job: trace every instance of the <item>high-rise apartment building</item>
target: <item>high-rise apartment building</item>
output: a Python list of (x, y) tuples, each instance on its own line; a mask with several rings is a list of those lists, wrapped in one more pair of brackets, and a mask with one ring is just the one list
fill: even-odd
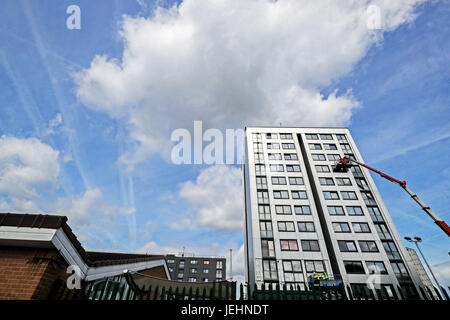
[(412, 296), (421, 294), (417, 286), (420, 282), (409, 255), (395, 227), (387, 209), (367, 169), (355, 165), (347, 172), (333, 172), (333, 166), (340, 157), (346, 156), (364, 162), (347, 128), (256, 127), (247, 127), (245, 137), (245, 161), (243, 167), (244, 185), (245, 221), (246, 276), (250, 286), (270, 283), (291, 284), (302, 286), (310, 285), (311, 276), (319, 274), (326, 278), (340, 279), (353, 290), (367, 290), (368, 281), (385, 288), (388, 295)]
[(221, 281), (226, 279), (226, 259), (221, 257), (198, 257), (186, 255), (182, 255), (178, 256), (174, 255), (167, 255), (166, 258), (168, 268), (171, 275), (171, 279), (182, 282), (208, 282)]

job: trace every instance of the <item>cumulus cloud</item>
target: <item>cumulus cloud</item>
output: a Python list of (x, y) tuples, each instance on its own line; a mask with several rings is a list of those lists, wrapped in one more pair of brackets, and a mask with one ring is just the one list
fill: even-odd
[[(82, 238), (85, 230), (100, 226), (104, 227), (109, 217), (113, 215), (126, 215), (134, 213), (134, 207), (128, 207), (124, 208), (112, 205), (105, 201), (102, 192), (99, 188), (89, 188), (80, 196), (71, 195), (59, 196), (45, 195), (45, 191), (58, 190), (60, 186), (58, 182), (60, 170), (59, 151), (35, 138), (22, 138), (2, 136), (0, 140), (0, 212), (8, 212), (54, 214), (68, 216), (70, 225), (81, 229), (79, 234)], [(100, 219), (103, 224), (97, 224)], [(88, 227), (84, 230), (80, 227)]]
[(436, 277), (442, 286), (446, 287), (450, 286), (450, 261), (449, 261), (433, 266), (433, 271)]
[(202, 170), (197, 177), (195, 181), (187, 181), (182, 184), (179, 193), (179, 197), (188, 203), (195, 215), (192, 219), (185, 217), (182, 224), (177, 224), (181, 227), (187, 227), (197, 225), (218, 230), (238, 230), (242, 228), (243, 224), (243, 220), (241, 176), (241, 169), (232, 166), (216, 165)]
[[(362, 59), (371, 46), (381, 41), (383, 33), (413, 20), (417, 4), (425, 0), (324, 1), (302, 0), (249, 0), (203, 1), (185, 0), (179, 5), (167, 9), (158, 7), (149, 18), (125, 16), (119, 35), (125, 44), (121, 59), (100, 55), (93, 58), (89, 67), (75, 75), (78, 97), (87, 106), (126, 121), (131, 139), (135, 142), (135, 148), (123, 154), (120, 160), (130, 168), (157, 152), (168, 153), (170, 132), (177, 128), (191, 128), (193, 120), (203, 120), (206, 126), (218, 128), (231, 128), (249, 125), (273, 125), (281, 122), (285, 125), (345, 125), (349, 123), (353, 110), (359, 105), (350, 92), (335, 91), (329, 95), (322, 94), (321, 90), (352, 70), (356, 63)], [(381, 15), (381, 30), (373, 30), (367, 27), (369, 5), (379, 6)]]
[(29, 138), (25, 139), (13, 137), (3, 136), (0, 139), (0, 194), (4, 194), (16, 198), (27, 198), (37, 196), (36, 188), (38, 187), (43, 190), (48, 190), (58, 187), (58, 179), (60, 168), (58, 158), (59, 152), (48, 145), (43, 143), (35, 138)]

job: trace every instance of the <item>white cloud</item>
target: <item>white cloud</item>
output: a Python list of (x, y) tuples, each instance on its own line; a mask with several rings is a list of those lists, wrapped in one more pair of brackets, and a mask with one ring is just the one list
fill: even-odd
[(58, 177), (60, 169), (58, 158), (59, 152), (48, 145), (43, 143), (35, 138), (29, 138), (25, 139), (13, 137), (2, 136), (0, 139), (0, 194), (4, 194), (14, 198), (28, 198), (37, 196), (36, 188), (47, 190), (58, 187)]
[(241, 176), (241, 169), (232, 166), (216, 165), (202, 170), (194, 182), (190, 181), (184, 182), (181, 186), (179, 193), (180, 198), (181, 198), (191, 205), (191, 210), (196, 213), (193, 218), (189, 218), (184, 217), (183, 223), (176, 223), (181, 227), (187, 227), (197, 225), (218, 230), (240, 230), (243, 226), (243, 218)]
[(434, 273), (436, 277), (440, 283), (444, 288), (448, 288), (450, 285), (450, 261), (447, 261), (447, 262), (436, 265), (432, 267)]
[[(95, 56), (89, 67), (76, 75), (77, 95), (82, 102), (91, 108), (103, 111), (113, 117), (127, 120), (131, 140), (136, 142), (135, 149), (123, 154), (120, 160), (130, 168), (157, 152), (168, 153), (170, 132), (177, 128), (191, 128), (193, 119), (206, 121), (205, 127), (228, 128), (259, 124), (311, 125), (345, 125), (349, 123), (353, 110), (359, 105), (350, 92), (321, 95), (320, 90), (351, 71), (355, 64), (364, 57), (368, 49), (382, 40), (382, 32), (391, 30), (415, 18), (414, 9), (422, 0), (326, 1), (300, 0), (281, 0), (277, 1), (255, 0), (198, 1), (186, 0), (178, 6), (167, 9), (157, 8), (151, 17), (125, 17), (120, 34), (125, 44), (121, 61), (102, 55)], [(368, 30), (366, 8), (371, 4), (377, 5), (381, 8), (382, 31)]]

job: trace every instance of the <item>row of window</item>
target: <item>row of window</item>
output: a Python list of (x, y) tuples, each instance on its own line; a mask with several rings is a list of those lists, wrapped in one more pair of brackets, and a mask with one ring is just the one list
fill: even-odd
[[(223, 263), (222, 261), (216, 261), (216, 268), (218, 269), (222, 269)], [(180, 259), (178, 268), (180, 269), (185, 267), (185, 260), (181, 260)], [(192, 259), (188, 262), (192, 265), (196, 265), (198, 264), (198, 260), (196, 259)], [(203, 261), (203, 265), (210, 265), (210, 260), (208, 259), (204, 259)], [(169, 265), (174, 263), (176, 261), (173, 259), (168, 259), (167, 262)]]
[[(260, 226), (261, 238), (273, 238), (272, 222), (266, 221), (260, 221)], [(277, 223), (278, 227), (278, 231), (283, 232), (296, 232), (294, 222), (290, 221), (278, 221)], [(316, 232), (315, 227), (313, 222), (297, 222), (298, 232)]]
[[(333, 140), (333, 136), (330, 134), (306, 134), (306, 139), (309, 140), (319, 140), (319, 136), (321, 140)], [(336, 137), (338, 141), (347, 141), (346, 135), (344, 134), (336, 134)]]
[[(288, 180), (290, 185), (304, 185), (304, 181), (302, 177), (289, 177), (287, 180), (286, 177), (271, 177), (272, 184), (275, 185), (287, 185)], [(257, 189), (267, 189), (267, 178), (264, 176), (258, 176), (257, 175), (256, 180)]]
[[(338, 246), (341, 252), (358, 252), (358, 250), (356, 246), (355, 241), (351, 240), (338, 240)], [(358, 241), (359, 247), (361, 252), (379, 252), (378, 248), (375, 242), (375, 241), (365, 241), (360, 240), (362, 241)]]
[[(282, 149), (293, 150), (295, 149), (295, 147), (294, 143), (282, 143), (281, 146)], [(280, 144), (278, 143), (267, 143), (267, 149), (271, 150), (275, 149), (276, 150), (280, 149)]]
[[(323, 191), (323, 195), (326, 201), (327, 200), (340, 200), (339, 195), (337, 191)], [(352, 191), (342, 191), (340, 192), (341, 194), (342, 200), (356, 200), (358, 199), (356, 193)]]
[[(298, 160), (298, 157), (296, 153), (283, 153), (284, 157), (284, 160)], [(280, 153), (268, 153), (268, 159), (271, 160), (282, 160), (282, 154)], [(255, 152), (254, 155), (255, 161), (264, 161), (264, 154), (260, 152)]]
[[(284, 279), (285, 282), (304, 282), (302, 271), (303, 273), (302, 260), (282, 260), (282, 264)], [(264, 280), (278, 280), (277, 264), (275, 260), (263, 260), (263, 266)], [(304, 268), (306, 272), (310, 274), (315, 272), (320, 273), (326, 272), (325, 267), (323, 261), (319, 260), (304, 260)]]
[[(269, 166), (270, 172), (283, 172), (285, 171), (284, 166), (283, 164), (270, 164)], [(264, 174), (266, 173), (266, 165), (262, 164), (256, 164), (255, 167), (255, 171), (257, 175)], [(286, 171), (289, 172), (301, 172), (300, 165), (286, 165)]]
[[(343, 261), (347, 274), (366, 274), (365, 270), (361, 261)], [(388, 274), (387, 269), (382, 261), (366, 261), (366, 267), (370, 275), (371, 274)], [(391, 262), (391, 266), (394, 272), (397, 277), (409, 277), (408, 272), (403, 262)]]
[[(278, 137), (281, 139), (293, 139), (293, 137), (291, 133), (279, 133), (281, 134), (275, 133), (266, 133), (266, 139), (272, 140), (274, 139), (278, 139)], [(252, 133), (252, 136), (254, 140), (260, 140), (261, 138), (261, 134), (259, 133)]]
[[(260, 220), (269, 220), (271, 219), (271, 215), (270, 206), (268, 205), (259, 205), (258, 207), (258, 211)], [(309, 205), (295, 205), (294, 208), (294, 213), (297, 215), (311, 215), (311, 209)], [(275, 209), (276, 214), (281, 215), (291, 215), (292, 213), (292, 209), (291, 205), (277, 205), (276, 204)]]
[[(268, 204), (269, 202), (269, 195), (268, 191), (264, 191), (260, 190), (262, 191), (257, 191), (257, 195), (258, 203), (261, 204)], [(308, 199), (306, 191), (294, 190), (296, 191), (292, 190), (291, 195), (292, 199), (301, 200)], [(289, 192), (286, 190), (275, 190), (274, 192), (273, 190), (273, 195), (274, 199), (289, 199)]]
[[(262, 239), (261, 241), (262, 253), (263, 257), (275, 257), (274, 240)], [(298, 241), (294, 239), (284, 239), (286, 240), (280, 239), (280, 246), (282, 251), (299, 251)], [(320, 251), (318, 240), (301, 240), (302, 251), (306, 252), (315, 251)]]

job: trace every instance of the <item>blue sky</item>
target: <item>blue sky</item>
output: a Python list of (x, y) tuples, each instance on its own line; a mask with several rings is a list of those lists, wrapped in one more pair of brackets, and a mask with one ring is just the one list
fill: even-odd
[[(349, 6), (325, 12), (304, 7), (305, 12), (310, 11), (311, 19), (294, 10), (266, 13), (274, 8), (258, 0), (244, 16), (227, 6), (182, 4), (178, 12), (153, 11), (158, 7), (171, 8), (170, 1), (47, 1), (45, 7), (41, 2), (8, 0), (0, 2), (0, 135), (5, 145), (20, 145), (16, 155), (21, 161), (36, 146), (35, 156), (46, 149), (53, 165), (28, 164), (38, 171), (44, 168), (55, 175), (52, 179), (38, 177), (24, 181), (12, 180), (24, 190), (36, 190), (36, 195), (24, 196), (13, 185), (0, 187), (0, 210), (46, 212), (66, 215), (86, 248), (99, 250), (140, 251), (155, 253), (163, 251), (182, 251), (219, 255), (232, 248), (242, 256), (243, 232), (239, 223), (240, 206), (225, 199), (241, 199), (238, 166), (218, 168), (201, 165), (173, 165), (163, 149), (170, 149), (170, 131), (179, 127), (191, 129), (193, 120), (203, 120), (207, 127), (234, 128), (257, 124), (344, 125), (349, 127), (366, 163), (407, 182), (442, 219), (449, 221), (450, 153), (450, 52), (449, 1), (424, 2), (413, 8), (381, 7), (387, 21), (384, 29), (373, 34), (364, 29), (361, 11)], [(377, 176), (373, 176), (401, 235), (418, 236), (424, 238), (423, 249), (432, 265), (445, 263), (448, 282), (448, 239), (401, 189)], [(76, 3), (81, 9), (81, 30), (66, 29), (66, 7)], [(259, 10), (270, 17), (273, 31), (263, 31), (268, 23), (250, 15)], [(228, 209), (233, 224), (223, 226), (207, 217), (211, 213), (227, 219)], [(213, 195), (212, 188), (223, 182), (213, 180), (216, 174), (232, 177)], [(224, 199), (223, 209), (215, 207), (202, 198)], [(11, 159), (0, 159), (0, 165), (5, 167)], [(124, 21), (128, 31), (120, 34)], [(218, 22), (208, 24), (209, 15)], [(328, 30), (327, 20), (335, 23)], [(204, 54), (207, 62), (197, 60)], [(248, 4), (242, 0), (236, 8)], [(303, 115), (297, 121), (293, 113)], [(94, 60), (100, 54), (105, 60)]]

